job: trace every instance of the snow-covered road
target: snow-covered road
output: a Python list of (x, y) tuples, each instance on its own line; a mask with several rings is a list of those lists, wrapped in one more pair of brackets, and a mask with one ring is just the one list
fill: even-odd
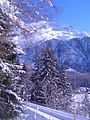
[[(17, 119), (20, 120), (74, 120), (74, 115), (61, 111), (56, 111), (58, 110), (51, 109), (47, 107), (45, 107), (38, 105), (32, 103), (24, 102), (23, 106), (24, 110), (24, 113)], [(90, 120), (89, 118), (85, 118), (80, 116), (76, 116), (75, 119), (76, 120)]]

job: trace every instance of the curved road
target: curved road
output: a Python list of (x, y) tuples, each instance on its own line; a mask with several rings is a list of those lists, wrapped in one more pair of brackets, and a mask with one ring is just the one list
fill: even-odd
[[(45, 107), (31, 103), (25, 102), (23, 103), (24, 113), (17, 119), (20, 120), (74, 120), (74, 116), (75, 115), (71, 114), (65, 112), (52, 109), (51, 109), (47, 107)], [(76, 116), (75, 119), (76, 120), (90, 120), (89, 118), (85, 118), (80, 116)]]

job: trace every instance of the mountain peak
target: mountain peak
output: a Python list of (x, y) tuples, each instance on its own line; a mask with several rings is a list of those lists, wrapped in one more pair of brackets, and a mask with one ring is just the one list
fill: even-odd
[(61, 27), (63, 28), (59, 27), (61, 28), (54, 26), (56, 25), (53, 25), (49, 22), (43, 21), (42, 21), (35, 23), (35, 22), (29, 26), (31, 26), (34, 25), (37, 30), (37, 32), (31, 36), (33, 37), (29, 39), (33, 39), (32, 40), (34, 39), (35, 41), (33, 42), (43, 41), (52, 40), (50, 39), (68, 40), (75, 38), (77, 38), (90, 37), (90, 35), (86, 32), (85, 31), (79, 32), (75, 30), (74, 30), (72, 26), (66, 27)]

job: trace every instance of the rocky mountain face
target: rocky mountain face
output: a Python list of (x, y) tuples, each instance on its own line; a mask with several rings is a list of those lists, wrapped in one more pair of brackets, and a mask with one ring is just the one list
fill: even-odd
[[(38, 53), (39, 57), (41, 53), (41, 51), (43, 47), (52, 48), (54, 54), (56, 58), (60, 68), (62, 63), (63, 64), (68, 68), (66, 69), (71, 68), (77, 71), (82, 73), (89, 72), (90, 72), (90, 35), (84, 31), (83, 32), (79, 32), (75, 30), (72, 30), (71, 27), (69, 27), (57, 29), (57, 26), (55, 29), (55, 25), (49, 25), (51, 24), (44, 21), (36, 23), (37, 28), (39, 28), (35, 34), (28, 38), (27, 36), (27, 46), (26, 55), (26, 59), (29, 59), (32, 64), (35, 60)], [(32, 45), (29, 43), (32, 42)]]
[(43, 47), (47, 47), (52, 48), (54, 54), (57, 59), (57, 61), (59, 64), (60, 67), (62, 63), (63, 64), (66, 65), (67, 68), (71, 68), (79, 72), (90, 72), (90, 38), (88, 37), (82, 37), (84, 38), (79, 39), (81, 38), (75, 38), (68, 40), (53, 39), (48, 41), (40, 42), (38, 44), (34, 44), (31, 48), (28, 49), (26, 56), (26, 58), (30, 59), (31, 62), (33, 62), (33, 60), (34, 60), (37, 53), (40, 55), (41, 51)]

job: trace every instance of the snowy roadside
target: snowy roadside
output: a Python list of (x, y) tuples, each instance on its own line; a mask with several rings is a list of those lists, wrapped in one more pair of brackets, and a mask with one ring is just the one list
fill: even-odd
[[(24, 112), (16, 119), (19, 120), (74, 120), (74, 116), (75, 115), (71, 114), (61, 111), (59, 111), (52, 109), (51, 109), (47, 107), (42, 106), (27, 102), (24, 102), (23, 104), (23, 108)], [(85, 118), (80, 116), (76, 116), (76, 119), (75, 120), (90, 120), (89, 118)]]

